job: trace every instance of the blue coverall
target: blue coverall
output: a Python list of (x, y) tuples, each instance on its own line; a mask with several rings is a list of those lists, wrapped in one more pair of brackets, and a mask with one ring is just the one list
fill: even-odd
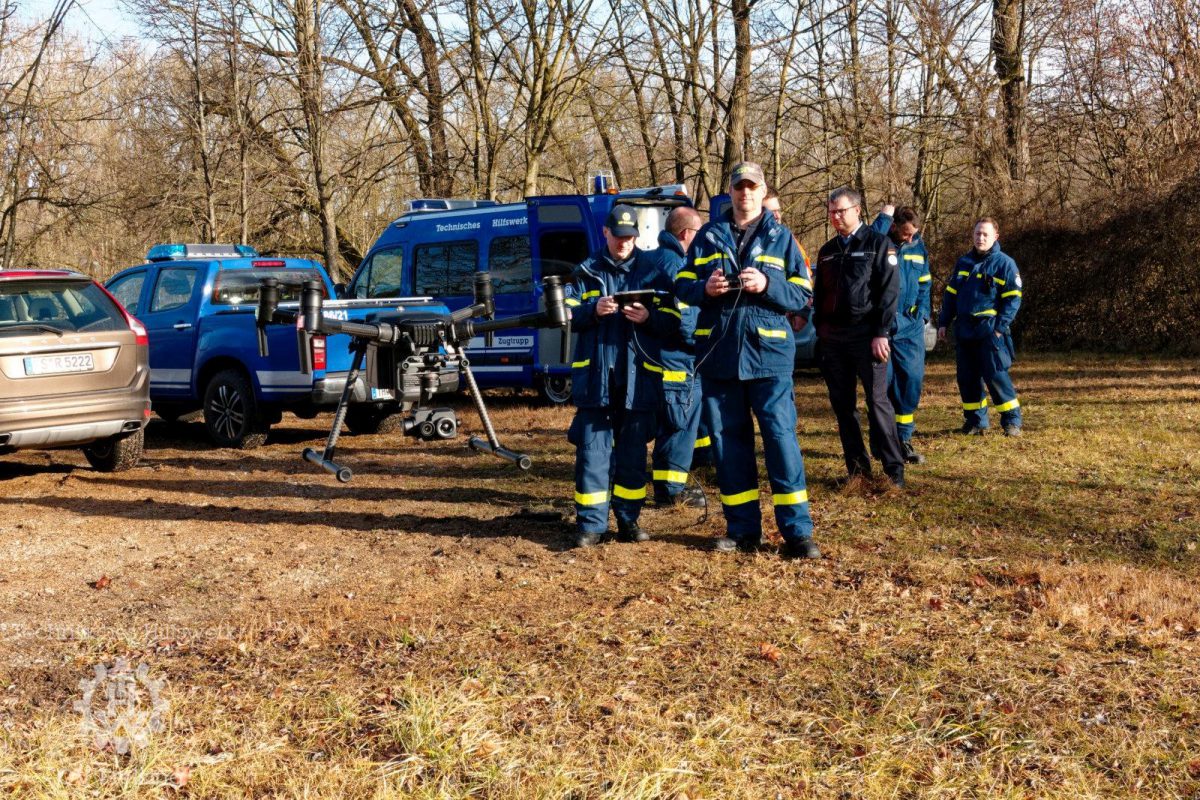
[[(898, 437), (901, 442), (910, 442), (916, 429), (914, 417), (921, 396), (925, 369), (924, 325), (931, 317), (931, 276), (926, 248), (918, 232), (911, 242), (903, 243), (892, 237), (898, 248), (900, 286), (896, 317), (890, 335), (892, 355), (888, 362), (889, 397), (895, 410)], [(871, 225), (875, 230), (886, 235), (892, 229), (892, 215), (880, 213)]]
[(1022, 282), (1016, 263), (1002, 251), (997, 241), (988, 252), (982, 254), (973, 250), (960, 258), (946, 287), (939, 317), (939, 327), (947, 327), (953, 322), (956, 345), (957, 378), (965, 421), (981, 429), (988, 428), (988, 390), (1004, 427), (1021, 425), (1022, 421), (1019, 399), (1008, 372), (1014, 356), (1011, 326), (1021, 304)]
[[(700, 309), (695, 335), (697, 346), (696, 367), (701, 376), (705, 419), (711, 424), (712, 444), (728, 536), (742, 545), (753, 545), (761, 539), (761, 516), (752, 412), (761, 430), (776, 520), (783, 538), (790, 544), (812, 538), (812, 528), (802, 455), (797, 438), (792, 379), (796, 343), (785, 313), (805, 310), (812, 293), (811, 275), (800, 249), (789, 230), (765, 212), (742, 237), (740, 249), (731, 211), (701, 228), (690, 247), (685, 268), (678, 273), (675, 289), (678, 299)], [(733, 276), (746, 267), (755, 267), (767, 277), (766, 291), (756, 294), (735, 290), (716, 298), (705, 292), (705, 282), (716, 269)]]
[(568, 432), (568, 440), (576, 446), (575, 495), (578, 533), (606, 533), (610, 500), (620, 528), (635, 528), (646, 494), (645, 447), (655, 432), (654, 399), (642, 396), (650, 386), (637, 378), (641, 362), (636, 350), (634, 329), (640, 342), (678, 335), (680, 316), (669, 296), (651, 309), (648, 321), (634, 326), (620, 311), (600, 317), (595, 314), (599, 298), (621, 291), (649, 288), (654, 272), (640, 260), (637, 248), (629, 259), (617, 264), (605, 248), (578, 265), (565, 295), (572, 314), (572, 330), (578, 334), (572, 367), (572, 397), (577, 410)]
[(682, 244), (676, 236), (665, 230), (658, 235), (658, 249), (640, 252), (638, 272), (646, 276), (647, 287), (666, 291), (665, 305), (660, 304), (660, 312), (679, 316), (680, 328), (675, 336), (637, 335), (634, 340), (639, 359), (638, 381), (646, 385), (636, 392), (635, 408), (656, 413), (657, 425), (652, 461), (655, 498), (661, 502), (667, 502), (685, 488), (692, 462), (701, 414), (700, 384), (694, 373), (694, 333), (699, 310), (684, 303), (670, 304), (677, 274), (686, 262)]

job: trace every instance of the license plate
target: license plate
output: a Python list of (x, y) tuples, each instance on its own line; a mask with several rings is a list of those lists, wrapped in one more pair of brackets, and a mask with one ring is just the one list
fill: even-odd
[(29, 357), (24, 358), (25, 374), (29, 376), (86, 372), (94, 370), (94, 362), (92, 353), (71, 354)]

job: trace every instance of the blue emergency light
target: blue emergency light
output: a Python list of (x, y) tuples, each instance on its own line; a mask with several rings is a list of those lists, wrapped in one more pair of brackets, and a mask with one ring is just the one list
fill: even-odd
[(250, 246), (241, 244), (234, 245), (222, 244), (194, 244), (173, 243), (155, 245), (147, 252), (146, 261), (155, 262), (187, 258), (222, 258), (255, 257), (259, 255), (256, 249)]

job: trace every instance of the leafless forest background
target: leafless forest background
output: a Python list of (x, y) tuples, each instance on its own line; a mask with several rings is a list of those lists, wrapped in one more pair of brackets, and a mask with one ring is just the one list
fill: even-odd
[[(468, 196), (515, 200), (527, 194), (581, 191), (590, 172), (610, 169), (620, 186), (685, 182), (701, 207), (719, 190), (731, 164), (744, 156), (760, 161), (782, 193), (790, 224), (811, 248), (827, 236), (821, 198), (839, 184), (863, 189), (870, 210), (886, 198), (922, 208), (941, 271), (966, 244), (965, 231), (978, 212), (1002, 216), (1010, 246), (1051, 269), (1061, 236), (1074, 236), (1084, 252), (1062, 253), (1065, 261), (1093, 260), (1089, 237), (1117, 223), (1144, 227), (1162, 205), (1191, 204), (1200, 150), (1200, 0), (720, 0), (190, 0), (128, 0), (142, 27), (142, 38), (81, 40), (65, 22), (81, 11), (66, 0), (36, 20), (13, 0), (0, 0), (0, 239), (4, 265), (70, 266), (101, 276), (138, 261), (154, 241), (243, 241), (271, 251), (312, 254), (346, 277), (384, 225), (414, 196)], [(1195, 283), (1194, 254), (1180, 263), (1183, 277)]]

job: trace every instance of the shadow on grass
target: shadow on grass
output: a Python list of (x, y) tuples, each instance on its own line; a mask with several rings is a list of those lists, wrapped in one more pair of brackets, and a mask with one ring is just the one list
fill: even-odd
[(0, 505), (17, 509), (34, 506), (85, 516), (135, 520), (184, 521), (218, 524), (283, 525), (294, 527), (324, 525), (347, 531), (364, 532), (385, 530), (397, 534), (418, 533), (455, 538), (492, 539), (511, 537), (525, 539), (555, 551), (566, 549), (565, 525), (559, 520), (540, 522), (523, 515), (514, 515), (486, 520), (462, 516), (427, 516), (412, 514), (311, 512), (300, 509), (257, 509), (220, 505), (193, 506), (180, 503), (152, 501), (148, 498), (138, 504), (122, 500), (40, 497), (18, 499), (0, 498)]
[(143, 490), (160, 494), (195, 494), (217, 498), (247, 497), (266, 498), (294, 498), (318, 500), (345, 500), (353, 502), (381, 502), (398, 501), (423, 502), (480, 503), (503, 505), (520, 505), (542, 500), (523, 492), (511, 492), (473, 486), (449, 486), (434, 488), (427, 485), (386, 487), (339, 484), (330, 475), (330, 481), (298, 484), (284, 481), (176, 480), (140, 480), (128, 477), (101, 476), (89, 479), (89, 483), (102, 487), (109, 486), (131, 491)]
[(78, 467), (66, 464), (55, 463), (32, 464), (17, 462), (9, 462), (0, 457), (0, 482), (49, 474), (65, 474), (77, 471), (86, 472), (94, 472), (87, 467)]

